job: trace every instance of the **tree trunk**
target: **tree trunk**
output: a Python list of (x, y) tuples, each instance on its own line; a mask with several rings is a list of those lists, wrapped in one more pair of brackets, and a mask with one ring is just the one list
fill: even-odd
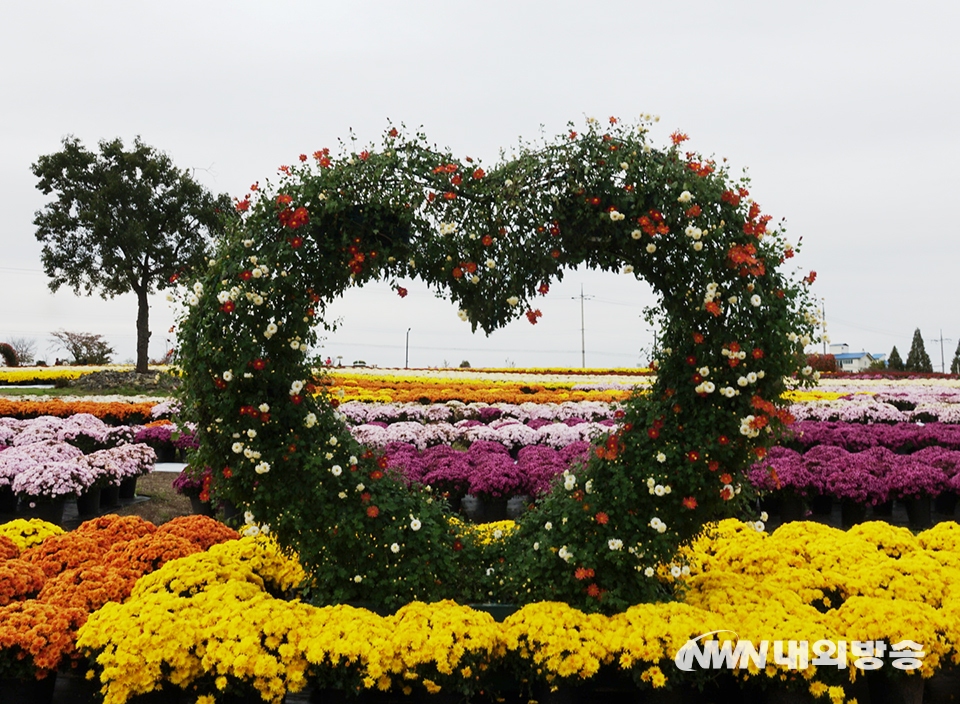
[(147, 373), (148, 369), (149, 349), (149, 341), (151, 334), (149, 328), (149, 306), (147, 294), (147, 288), (144, 287), (137, 291), (138, 303), (137, 330), (137, 353), (136, 372), (141, 373)]

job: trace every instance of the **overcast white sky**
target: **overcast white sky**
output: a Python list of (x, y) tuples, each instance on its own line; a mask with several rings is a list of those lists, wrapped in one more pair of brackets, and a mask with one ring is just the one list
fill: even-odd
[[(678, 128), (690, 134), (692, 148), (750, 170), (753, 196), (776, 221), (784, 217), (791, 240), (804, 239), (797, 266), (819, 272), (814, 291), (825, 299), (829, 335), (854, 349), (888, 353), (895, 344), (905, 358), (915, 328), (921, 328), (934, 366), (939, 369), (941, 332), (948, 366), (960, 337), (954, 204), (960, 191), (960, 4), (951, 1), (659, 2), (484, 1), (480, 2), (166, 1), (162, 3), (36, 0), (5, 6), (0, 29), (0, 97), (0, 338), (33, 337), (43, 358), (54, 361), (48, 333), (60, 329), (102, 333), (116, 346), (118, 362), (134, 358), (136, 305), (132, 296), (108, 301), (49, 293), (31, 220), (44, 203), (29, 167), (39, 155), (58, 151), (62, 137), (73, 133), (91, 150), (99, 139), (140, 135), (215, 191), (242, 197), (250, 183), (274, 177), (277, 168), (355, 131), (362, 143), (378, 140), (389, 119), (423, 129), (434, 142), (491, 163), (521, 137), (559, 133), (568, 120), (615, 115), (631, 121), (643, 112), (662, 116), (652, 135), (659, 146)], [(630, 277), (574, 271), (543, 300), (540, 325), (518, 321), (490, 337), (472, 336), (453, 306), (415, 285), (405, 300), (385, 287), (367, 286), (335, 306), (343, 325), (326, 343), (322, 353), (384, 366), (403, 366), (408, 327), (410, 365), (580, 366), (580, 286), (584, 292), (586, 362), (588, 366), (636, 366), (653, 337), (639, 316), (653, 294)], [(173, 315), (160, 295), (151, 308), (152, 356), (162, 355)]]

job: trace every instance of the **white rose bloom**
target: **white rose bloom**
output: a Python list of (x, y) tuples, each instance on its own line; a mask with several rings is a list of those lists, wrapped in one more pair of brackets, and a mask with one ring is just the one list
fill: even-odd
[(395, 543), (392, 543), (390, 547), (391, 553), (392, 551), (395, 555), (396, 554), (400, 552), (400, 548), (399, 544)]
[(410, 523), (410, 528), (415, 532), (420, 530), (422, 526), (421, 522), (418, 518), (413, 518)]
[(680, 195), (677, 200), (680, 203), (684, 204), (692, 201), (693, 197), (691, 193), (685, 190)]
[(642, 231), (638, 229), (634, 229), (631, 233), (631, 237), (635, 240), (637, 240), (641, 239), (642, 235)]

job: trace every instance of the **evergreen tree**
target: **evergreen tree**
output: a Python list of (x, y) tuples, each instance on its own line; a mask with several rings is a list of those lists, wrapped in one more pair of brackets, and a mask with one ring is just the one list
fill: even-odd
[(960, 374), (960, 343), (959, 343), (953, 359), (951, 363), (950, 370), (950, 374)]
[(909, 353), (905, 363), (905, 371), (933, 373), (932, 364), (926, 351), (921, 333), (918, 327), (915, 331)]
[(896, 345), (892, 349), (888, 359), (888, 368), (893, 371), (904, 371), (904, 363), (898, 351)]

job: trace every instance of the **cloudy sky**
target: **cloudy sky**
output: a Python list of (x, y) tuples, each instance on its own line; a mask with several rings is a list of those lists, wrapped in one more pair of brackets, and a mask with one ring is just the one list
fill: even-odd
[[(0, 28), (0, 118), (0, 341), (13, 337), (35, 339), (41, 359), (66, 355), (50, 346), (49, 332), (60, 329), (101, 333), (116, 347), (118, 362), (134, 358), (136, 305), (129, 295), (110, 301), (49, 292), (31, 220), (45, 202), (29, 169), (39, 155), (55, 152), (70, 133), (92, 149), (100, 139), (142, 137), (214, 191), (241, 197), (252, 182), (274, 178), (277, 167), (355, 132), (361, 142), (376, 142), (389, 121), (422, 128), (435, 143), (491, 163), (519, 139), (560, 133), (569, 120), (659, 114), (652, 140), (662, 146), (675, 128), (690, 134), (692, 148), (750, 172), (753, 197), (802, 244), (796, 266), (819, 272), (814, 291), (824, 302), (829, 336), (853, 349), (888, 353), (895, 344), (905, 358), (915, 328), (920, 328), (935, 367), (939, 369), (941, 336), (948, 366), (960, 339), (958, 254), (952, 204), (960, 191), (960, 53), (960, 5), (954, 2), (768, 2), (689, 0), (684, 3), (487, 0), (483, 2), (167, 1), (163, 3), (39, 0), (7, 6)], [(648, 288), (629, 277), (578, 271), (569, 273), (540, 306), (544, 316), (535, 328), (522, 319), (489, 337), (471, 335), (452, 305), (414, 284), (403, 301), (385, 286), (358, 289), (333, 308), (343, 323), (320, 353), (385, 366), (419, 366), (457, 365), (466, 359), (474, 366), (580, 366), (637, 366), (654, 339), (639, 314), (656, 299)], [(151, 309), (151, 356), (162, 355), (174, 313), (161, 295)]]

